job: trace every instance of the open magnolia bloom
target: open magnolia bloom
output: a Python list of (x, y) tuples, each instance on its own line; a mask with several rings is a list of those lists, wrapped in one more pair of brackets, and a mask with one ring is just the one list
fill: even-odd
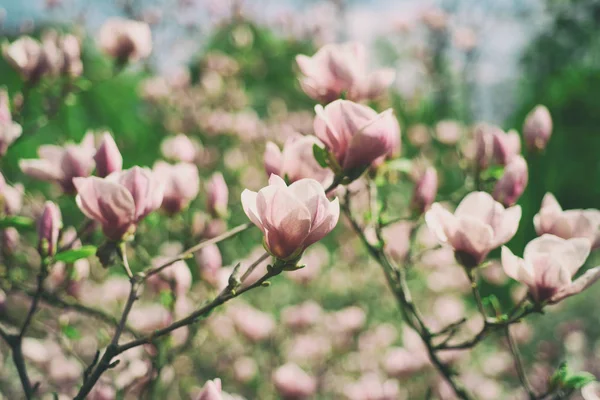
[(400, 128), (391, 108), (379, 114), (372, 108), (346, 100), (337, 100), (324, 107), (318, 104), (315, 108), (316, 116), (314, 122), (315, 135), (322, 141), (333, 155), (344, 172), (354, 178), (361, 173), (375, 160), (396, 150), (400, 134)]
[(310, 245), (322, 239), (336, 226), (339, 216), (340, 209), (338, 199), (329, 201), (321, 184), (314, 179), (302, 179), (292, 184), (288, 187), (282, 178), (276, 175), (271, 175), (268, 185), (257, 193), (246, 189), (242, 192), (241, 199), (244, 211), (250, 220), (264, 232), (264, 245), (271, 254), (281, 260), (293, 260), (298, 259), (304, 250)]
[(107, 54), (121, 62), (129, 61), (134, 62), (148, 57), (152, 50), (152, 37), (150, 28), (147, 23), (115, 17), (108, 19), (100, 29), (99, 38), (99, 47)]
[(457, 260), (466, 267), (472, 268), (482, 263), (490, 251), (509, 241), (516, 233), (521, 216), (521, 206), (514, 206), (506, 209), (486, 192), (472, 192), (463, 199), (456, 209), (454, 215), (438, 203), (434, 203), (431, 208), (426, 214), (425, 218), (428, 226), (442, 244), (448, 244), (454, 248)]
[(593, 249), (600, 247), (600, 211), (595, 209), (577, 209), (564, 211), (556, 199), (550, 192), (544, 196), (539, 213), (534, 216), (534, 223), (535, 229), (538, 235), (549, 233), (565, 239), (574, 238), (586, 238), (590, 240)]
[(163, 186), (148, 168), (141, 168), (136, 166), (130, 169), (114, 173), (104, 178), (93, 177), (81, 178), (75, 178), (73, 181), (78, 193), (76, 200), (78, 207), (88, 217), (101, 223), (104, 234), (112, 240), (119, 241), (127, 234), (132, 234), (135, 230), (138, 223), (151, 212), (159, 208), (163, 199)]
[(0, 89), (0, 157), (4, 155), (9, 147), (22, 133), (22, 128), (18, 123), (13, 122), (9, 105), (10, 103), (8, 95), (5, 89)]
[(553, 235), (546, 234), (531, 241), (525, 248), (523, 258), (516, 257), (507, 247), (502, 247), (502, 265), (506, 274), (512, 278), (528, 286), (531, 296), (537, 303), (548, 302), (552, 304), (582, 291), (588, 287), (600, 277), (600, 266), (589, 270), (573, 282), (573, 277), (584, 263), (590, 252), (590, 241), (583, 238), (563, 239)]

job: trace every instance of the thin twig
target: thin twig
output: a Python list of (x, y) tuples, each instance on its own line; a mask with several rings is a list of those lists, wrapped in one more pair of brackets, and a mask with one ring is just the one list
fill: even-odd
[(530, 385), (527, 378), (522, 362), (518, 348), (515, 343), (510, 330), (510, 326), (506, 326), (505, 331), (506, 336), (509, 347), (513, 357), (518, 376), (521, 383), (523, 387), (526, 391), (530, 399), (531, 400), (536, 400), (537, 397)]

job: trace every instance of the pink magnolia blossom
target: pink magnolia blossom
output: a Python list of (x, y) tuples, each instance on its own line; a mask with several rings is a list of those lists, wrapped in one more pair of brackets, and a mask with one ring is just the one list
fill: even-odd
[(326, 188), (333, 180), (333, 174), (330, 169), (321, 167), (314, 157), (313, 152), (313, 145), (323, 147), (322, 141), (313, 136), (305, 136), (297, 135), (288, 139), (284, 145), (282, 152), (274, 142), (267, 142), (264, 157), (264, 161), (265, 169), (268, 175), (274, 174), (287, 179), (290, 183), (305, 178), (311, 178), (317, 180)]
[(87, 133), (79, 145), (73, 144), (68, 144), (63, 147), (52, 145), (42, 145), (38, 150), (39, 159), (24, 159), (19, 161), (19, 165), (23, 173), (37, 179), (58, 183), (66, 193), (73, 193), (75, 190), (73, 178), (89, 176), (93, 170), (95, 165), (94, 158), (95, 151), (93, 134)]
[(13, 186), (8, 185), (5, 180), (2, 174), (0, 172), (0, 213), (4, 213), (8, 215), (14, 215), (18, 213), (21, 209), (24, 190), (23, 186), (21, 184), (17, 184)]
[(105, 178), (92, 177), (82, 178), (77, 178), (73, 180), (78, 193), (76, 200), (80, 210), (88, 217), (101, 223), (104, 234), (112, 240), (121, 240), (125, 234), (135, 232), (137, 224), (151, 212), (159, 208), (163, 199), (163, 186), (149, 169), (137, 167), (114, 173)]
[[(180, 297), (185, 295), (191, 287), (192, 283), (192, 275), (186, 261), (181, 260), (174, 263), (168, 267), (163, 269), (157, 274), (148, 277), (147, 282), (150, 288), (157, 292), (172, 289), (176, 296)], [(153, 265), (157, 267), (172, 259), (171, 257), (158, 257), (153, 260)]]
[(360, 173), (376, 159), (393, 151), (399, 139), (400, 131), (398, 122), (394, 116), (392, 108), (387, 110), (380, 114), (369, 107), (345, 100), (337, 100), (324, 107), (320, 105), (315, 106), (316, 116), (314, 122), (314, 130), (316, 135), (334, 156), (342, 170), (347, 173), (356, 170)]
[(317, 382), (315, 378), (309, 375), (297, 365), (292, 363), (288, 363), (276, 369), (272, 377), (275, 387), (280, 395), (285, 399), (305, 399), (309, 398), (315, 394), (317, 390)]
[(20, 73), (23, 78), (34, 82), (38, 81), (41, 76), (49, 70), (49, 62), (40, 42), (28, 36), (22, 36), (12, 43), (8, 45), (3, 46), (3, 53), (4, 57), (9, 64)]
[(542, 105), (537, 105), (527, 116), (523, 128), (523, 133), (528, 149), (541, 150), (545, 149), (548, 142), (551, 136), (553, 127), (553, 123), (551, 115), (548, 109)]
[(99, 35), (99, 46), (105, 53), (121, 62), (134, 62), (148, 57), (152, 50), (152, 37), (150, 28), (146, 23), (133, 20), (129, 20), (115, 17), (107, 20), (101, 28)]
[(275, 321), (271, 315), (265, 312), (256, 309), (248, 305), (239, 305), (230, 311), (236, 328), (239, 332), (249, 340), (253, 342), (258, 342), (263, 341), (271, 337), (276, 327)]
[(534, 223), (535, 229), (538, 235), (542, 235), (548, 233), (565, 239), (576, 238), (586, 238), (590, 240), (593, 249), (600, 247), (600, 211), (595, 209), (583, 209), (563, 210), (557, 200), (551, 193), (547, 193), (543, 199), (541, 209), (534, 217)]
[(223, 400), (222, 394), (222, 386), (220, 378), (215, 378), (217, 379), (207, 381), (203, 387), (202, 390), (196, 399), (197, 400)]
[(496, 126), (485, 124), (478, 124), (475, 128), (474, 138), (475, 142), (475, 158), (482, 170), (493, 164), (507, 165), (521, 152), (521, 144), (519, 134), (515, 131), (505, 132)]
[(178, 134), (178, 135), (167, 138), (161, 143), (161, 152), (166, 159), (183, 162), (194, 163), (196, 159), (200, 147), (199, 143), (192, 141), (186, 134)]
[(164, 187), (164, 196), (162, 202), (162, 207), (168, 214), (174, 214), (182, 210), (198, 195), (200, 184), (199, 176), (197, 167), (193, 164), (187, 163), (169, 164), (163, 161), (159, 161), (154, 164), (153, 172), (155, 177)]
[(451, 120), (442, 120), (437, 123), (435, 127), (435, 131), (437, 139), (442, 143), (448, 145), (453, 145), (459, 142), (463, 135), (464, 129), (463, 125), (457, 121)]
[(321, 319), (322, 309), (319, 304), (313, 301), (308, 301), (294, 306), (289, 306), (283, 309), (281, 315), (283, 323), (290, 328), (296, 330), (301, 330), (314, 325)]
[(10, 104), (8, 94), (6, 90), (0, 88), (0, 156), (3, 156), (7, 151), (9, 146), (22, 134), (22, 128), (18, 123), (13, 122), (10, 110)]
[(429, 209), (431, 205), (434, 201), (437, 194), (438, 186), (438, 178), (437, 171), (432, 167), (427, 167), (418, 179), (413, 193), (412, 204), (415, 209), (422, 213)]
[(581, 292), (595, 282), (600, 276), (600, 267), (590, 269), (580, 277), (573, 281), (573, 277), (584, 263), (590, 253), (590, 241), (584, 238), (564, 239), (549, 234), (545, 234), (529, 242), (525, 248), (523, 258), (516, 257), (506, 246), (502, 247), (502, 263), (505, 273), (512, 278), (528, 286), (531, 295), (535, 301), (541, 303), (547, 301), (552, 304), (556, 303), (565, 298)]
[(96, 165), (96, 175), (100, 177), (105, 177), (114, 172), (120, 171), (122, 170), (123, 158), (112, 136), (108, 132), (102, 133), (102, 139), (94, 157)]
[(60, 230), (62, 229), (62, 218), (60, 210), (53, 202), (47, 201), (45, 205), (42, 213), (38, 220), (38, 226), (37, 228), (39, 241), (38, 250), (42, 256), (52, 256), (56, 253)]
[(219, 249), (216, 243), (205, 247), (198, 251), (194, 254), (198, 269), (202, 279), (214, 286), (219, 286), (219, 272), (222, 266), (222, 257)]
[(493, 196), (494, 198), (505, 206), (510, 206), (515, 204), (524, 192), (528, 182), (528, 167), (524, 158), (519, 155), (512, 160), (506, 167), (502, 176), (497, 182), (494, 189)]
[(270, 253), (281, 259), (296, 259), (309, 246), (325, 237), (336, 226), (339, 216), (339, 202), (337, 198), (330, 202), (325, 193), (320, 183), (311, 179), (302, 179), (292, 184), (288, 187), (278, 175), (271, 175), (269, 185), (257, 192), (253, 192), (247, 189), (241, 194), (241, 199), (244, 210), (249, 219), (262, 230), (265, 236), (264, 242)]
[(207, 210), (215, 217), (225, 217), (227, 213), (229, 192), (228, 187), (221, 173), (219, 172), (214, 173), (206, 185), (207, 199)]
[(305, 93), (314, 99), (324, 103), (328, 103), (339, 98), (344, 91), (348, 99), (356, 101), (377, 98), (390, 86), (395, 77), (395, 71), (391, 69), (381, 69), (369, 72), (367, 68), (367, 59), (366, 49), (362, 44), (354, 42), (340, 44), (329, 44), (323, 47), (311, 57), (300, 55), (296, 56), (296, 61), (303, 75), (300, 81), (301, 86)]
[(516, 233), (521, 216), (521, 206), (514, 206), (506, 209), (485, 192), (472, 192), (465, 197), (458, 206), (453, 215), (438, 203), (434, 203), (425, 216), (428, 227), (434, 232), (440, 242), (452, 246), (458, 259), (467, 267), (474, 267), (480, 264), (491, 250), (509, 241)]

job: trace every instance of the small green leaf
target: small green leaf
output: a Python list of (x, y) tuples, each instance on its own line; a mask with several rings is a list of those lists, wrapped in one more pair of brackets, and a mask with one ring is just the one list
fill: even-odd
[(20, 216), (7, 216), (0, 219), (0, 228), (3, 229), (11, 227), (15, 228), (18, 230), (30, 230), (35, 228), (35, 221), (31, 218)]
[(173, 296), (169, 290), (162, 290), (160, 293), (160, 303), (167, 308), (171, 307), (174, 301)]
[(64, 335), (69, 339), (74, 340), (81, 338), (81, 334), (78, 329), (71, 325), (66, 324), (61, 327), (61, 330)]
[(563, 386), (568, 389), (579, 389), (588, 384), (596, 380), (595, 376), (587, 372), (580, 372), (570, 376), (563, 381)]
[(97, 248), (91, 245), (87, 245), (80, 248), (68, 250), (59, 253), (54, 256), (54, 261), (61, 261), (67, 263), (72, 263), (80, 259), (89, 257), (96, 254)]
[(503, 166), (493, 165), (495, 166), (491, 166), (481, 173), (481, 178), (485, 181), (489, 180), (491, 179), (496, 180), (501, 178), (504, 172), (504, 166)]
[(313, 155), (320, 166), (324, 168), (328, 167), (328, 151), (324, 148), (322, 148), (316, 144), (313, 144)]

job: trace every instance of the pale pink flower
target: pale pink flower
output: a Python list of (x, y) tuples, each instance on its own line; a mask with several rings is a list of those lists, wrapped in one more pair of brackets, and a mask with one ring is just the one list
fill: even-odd
[(453, 33), (453, 42), (455, 46), (459, 49), (463, 51), (468, 52), (472, 50), (477, 46), (478, 42), (478, 38), (476, 32), (472, 29), (468, 27), (457, 27)]
[(285, 179), (291, 183), (304, 178), (311, 178), (317, 180), (326, 188), (333, 180), (333, 174), (330, 169), (321, 167), (314, 157), (313, 152), (313, 145), (323, 147), (322, 141), (313, 136), (307, 136), (295, 135), (288, 139), (283, 146), (283, 152), (274, 142), (267, 142), (264, 157), (264, 161), (265, 169), (268, 175), (275, 174)]
[(53, 202), (47, 200), (42, 213), (38, 220), (38, 237), (39, 241), (38, 248), (39, 253), (43, 256), (52, 256), (56, 253), (60, 230), (62, 229), (62, 218), (60, 210)]
[(348, 400), (395, 400), (402, 399), (399, 387), (398, 382), (394, 380), (385, 380), (383, 379), (375, 373), (368, 373), (364, 375), (357, 381), (346, 386), (344, 392)]
[(434, 203), (425, 216), (428, 227), (434, 232), (440, 242), (452, 246), (458, 259), (465, 267), (475, 267), (482, 262), (490, 251), (509, 241), (516, 233), (521, 216), (521, 209), (518, 205), (506, 209), (486, 192), (472, 192), (465, 197), (458, 206), (454, 214), (451, 213), (438, 203)]
[(502, 176), (496, 183), (493, 194), (494, 199), (500, 202), (505, 206), (510, 206), (515, 204), (524, 192), (528, 182), (528, 167), (524, 158), (519, 155), (512, 160), (506, 167)]
[(292, 184), (288, 187), (278, 175), (271, 175), (268, 185), (257, 193), (246, 189), (242, 194), (241, 199), (244, 210), (249, 219), (262, 230), (265, 236), (265, 243), (270, 253), (281, 259), (291, 259), (299, 257), (306, 248), (326, 236), (336, 226), (339, 216), (339, 202), (337, 198), (330, 202), (325, 194), (324, 189), (320, 183), (311, 179), (302, 179)]
[(418, 212), (422, 213), (428, 210), (434, 201), (437, 194), (438, 186), (438, 178), (437, 171), (432, 167), (428, 167), (423, 172), (417, 181), (414, 189), (412, 201), (412, 205)]
[(88, 218), (98, 221), (102, 226), (104, 234), (112, 240), (121, 240), (125, 234), (135, 232), (136, 225), (151, 212), (159, 208), (163, 199), (163, 186), (149, 169), (137, 167), (114, 173), (105, 178), (92, 177), (84, 178), (75, 178), (73, 181), (78, 193), (76, 200), (80, 209)]
[(282, 322), (291, 329), (300, 330), (307, 328), (314, 325), (321, 319), (322, 309), (319, 304), (313, 301), (307, 301), (307, 302), (294, 306), (289, 306), (283, 309), (281, 314)]
[(163, 306), (159, 304), (145, 304), (141, 305), (134, 306), (129, 315), (128, 323), (130, 323), (132, 327), (141, 332), (149, 332), (166, 327), (173, 321), (171, 313)]
[(342, 170), (353, 175), (358, 175), (376, 159), (393, 151), (399, 139), (400, 131), (399, 125), (391, 108), (379, 114), (369, 107), (346, 100), (337, 100), (324, 107), (320, 105), (315, 106), (316, 116), (314, 122), (315, 135), (320, 139), (334, 156)]
[(381, 69), (369, 72), (367, 66), (368, 59), (364, 45), (354, 42), (349, 42), (342, 44), (329, 44), (323, 47), (311, 57), (300, 55), (296, 56), (296, 61), (303, 75), (300, 81), (301, 86), (305, 93), (314, 99), (326, 103), (330, 102), (338, 98), (345, 92), (347, 98), (356, 101), (377, 98), (390, 86), (395, 77), (395, 71), (391, 69)]
[(236, 328), (240, 333), (253, 342), (257, 342), (265, 340), (272, 336), (276, 326), (274, 320), (270, 314), (258, 310), (248, 305), (239, 305), (230, 311)]
[(215, 217), (225, 217), (227, 213), (229, 192), (227, 184), (220, 172), (214, 173), (206, 185), (207, 201), (207, 210)]
[(12, 43), (3, 46), (3, 53), (4, 57), (9, 64), (19, 72), (24, 79), (34, 82), (38, 81), (40, 77), (48, 71), (50, 67), (49, 62), (40, 42), (28, 36), (22, 36)]
[(442, 120), (437, 123), (435, 127), (435, 131), (437, 139), (442, 143), (448, 145), (453, 145), (460, 141), (464, 131), (464, 126), (457, 121), (453, 120)]
[(596, 382), (592, 382), (584, 386), (581, 390), (581, 394), (584, 400), (600, 400), (600, 383)]
[(550, 192), (544, 196), (540, 210), (534, 217), (534, 224), (537, 234), (540, 235), (547, 233), (552, 234), (565, 239), (576, 238), (586, 238), (590, 240), (593, 249), (600, 247), (600, 211), (595, 209), (583, 209), (563, 210), (557, 200)]
[(206, 382), (196, 400), (223, 400), (222, 393), (222, 386), (221, 381), (218, 377), (213, 380), (210, 380)]
[(545, 149), (552, 133), (553, 123), (551, 115), (548, 109), (542, 105), (537, 105), (527, 116), (523, 128), (524, 137), (528, 148), (532, 150), (541, 150)]
[(152, 37), (149, 25), (143, 22), (115, 17), (107, 20), (100, 29), (99, 38), (99, 46), (105, 53), (123, 63), (128, 61), (134, 62), (148, 57), (152, 50)]
[[(185, 261), (181, 260), (163, 269), (157, 274), (150, 276), (147, 280), (148, 286), (156, 292), (159, 292), (172, 289), (176, 296), (180, 297), (186, 294), (192, 286), (192, 275)], [(152, 262), (155, 267), (157, 267), (172, 259), (171, 257), (157, 257)]]
[(521, 144), (519, 134), (515, 131), (510, 131), (506, 133), (499, 127), (482, 123), (475, 126), (474, 138), (476, 150), (475, 151), (475, 158), (482, 170), (493, 164), (507, 165), (521, 152)]
[(434, 6), (430, 6), (422, 11), (421, 20), (432, 30), (437, 31), (441, 31), (446, 29), (448, 23), (449, 17), (445, 11), (438, 7)]
[(178, 134), (178, 135), (167, 138), (161, 143), (161, 151), (164, 157), (170, 160), (183, 162), (194, 163), (200, 148), (199, 143), (192, 141), (186, 134)]
[(530, 294), (536, 302), (542, 303), (547, 301), (552, 304), (556, 303), (565, 298), (581, 292), (595, 282), (600, 276), (600, 266), (589, 270), (573, 282), (573, 277), (584, 263), (590, 253), (590, 241), (584, 238), (564, 239), (549, 234), (545, 234), (528, 243), (525, 248), (523, 258), (516, 257), (506, 246), (502, 247), (502, 263), (505, 273), (510, 277), (528, 286)]
[(22, 133), (22, 128), (18, 123), (13, 122), (10, 110), (10, 104), (8, 94), (5, 89), (0, 89), (0, 157), (4, 155), (9, 147)]
[(23, 186), (21, 184), (17, 184), (13, 186), (8, 185), (5, 180), (2, 174), (0, 172), (0, 212), (4, 212), (8, 215), (14, 215), (18, 213), (21, 209), (24, 190)]
[(327, 316), (327, 320), (326, 323), (329, 329), (337, 334), (352, 334), (362, 329), (366, 322), (366, 314), (364, 310), (357, 306), (351, 306), (335, 312)]
[(102, 133), (102, 139), (100, 144), (96, 151), (94, 158), (96, 165), (96, 175), (100, 177), (105, 177), (114, 172), (120, 171), (122, 170), (123, 158), (112, 136), (107, 132)]
[(194, 164), (186, 163), (180, 163), (173, 165), (162, 161), (158, 161), (154, 164), (153, 171), (155, 178), (164, 186), (164, 194), (162, 202), (162, 207), (168, 214), (174, 214), (184, 209), (198, 194), (200, 186), (200, 182), (198, 170)]
[(39, 147), (38, 151), (39, 159), (24, 159), (19, 161), (19, 165), (23, 173), (37, 179), (58, 183), (66, 193), (73, 193), (75, 190), (73, 179), (79, 177), (88, 177), (92, 172), (95, 165), (94, 156), (95, 152), (94, 139), (92, 134), (86, 134), (80, 145), (68, 144), (63, 147), (52, 145), (44, 145)]
[(292, 363), (288, 363), (276, 369), (272, 377), (275, 387), (280, 395), (285, 399), (297, 399), (297, 400), (309, 398), (315, 394), (317, 389), (317, 384), (316, 379), (309, 375), (297, 365)]
[(219, 272), (222, 266), (222, 257), (219, 249), (216, 244), (206, 246), (198, 251), (194, 254), (197, 266), (202, 279), (205, 280), (213, 286), (217, 287), (219, 284)]

